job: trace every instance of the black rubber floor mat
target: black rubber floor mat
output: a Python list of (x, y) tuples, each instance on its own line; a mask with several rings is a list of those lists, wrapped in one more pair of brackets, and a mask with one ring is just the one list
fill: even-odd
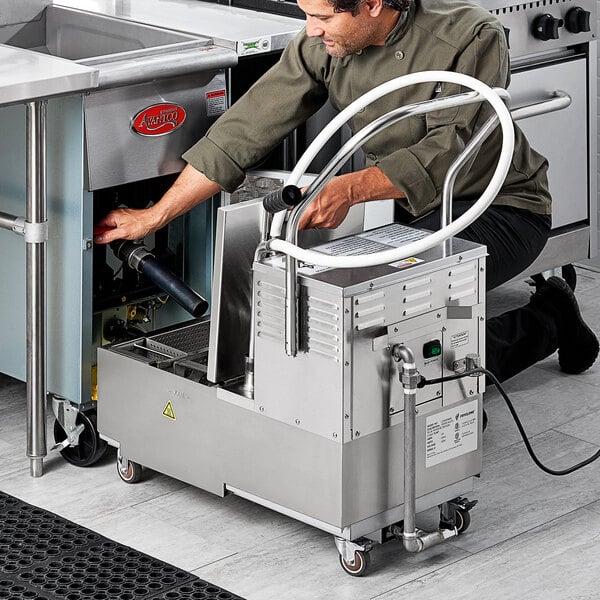
[(244, 600), (238, 596), (182, 570), (106, 538), (94, 532), (47, 511), (0, 492), (0, 599), (25, 600)]

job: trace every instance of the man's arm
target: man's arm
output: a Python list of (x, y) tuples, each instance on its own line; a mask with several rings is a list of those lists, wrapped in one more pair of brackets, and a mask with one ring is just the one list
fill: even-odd
[[(279, 62), (264, 75), (248, 92), (223, 114), (202, 139), (182, 156), (188, 164), (172, 187), (157, 204), (147, 209), (139, 210), (124, 208), (113, 211), (96, 224), (97, 227), (109, 227), (114, 229), (99, 234), (94, 238), (97, 243), (108, 243), (117, 239), (138, 239), (158, 229), (222, 189), (231, 192), (242, 182), (245, 170), (256, 164), (291, 131), (316, 111), (326, 101), (326, 90), (323, 84), (305, 64), (304, 52), (314, 53), (315, 43), (307, 38), (305, 34), (301, 34), (286, 47)], [(283, 104), (280, 97), (288, 90), (292, 91)]]
[(363, 202), (404, 197), (404, 193), (396, 188), (378, 167), (373, 166), (358, 171), (333, 178), (307, 208), (300, 221), (300, 229), (312, 228), (337, 228), (345, 218), (351, 206)]
[(220, 186), (190, 165), (187, 165), (172, 186), (157, 203), (146, 209), (120, 208), (112, 211), (97, 223), (97, 227), (111, 228), (94, 236), (94, 242), (104, 244), (121, 239), (136, 240), (158, 230), (172, 220), (188, 211), (221, 190)]

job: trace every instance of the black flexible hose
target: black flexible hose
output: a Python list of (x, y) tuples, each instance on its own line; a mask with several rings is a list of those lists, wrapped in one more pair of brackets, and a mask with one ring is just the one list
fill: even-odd
[(144, 246), (137, 242), (119, 240), (111, 244), (116, 256), (132, 268), (145, 276), (158, 287), (169, 295), (181, 306), (194, 317), (201, 317), (207, 310), (209, 305), (207, 301), (156, 259)]
[(524, 428), (512, 403), (509, 397), (498, 380), (493, 373), (484, 368), (480, 367), (459, 374), (446, 377), (428, 380), (422, 377), (417, 387), (421, 388), (427, 385), (432, 385), (446, 382), (477, 374), (485, 374), (488, 379), (493, 383), (500, 393), (506, 404), (515, 422), (527, 450), (532, 460), (540, 469), (548, 474), (555, 476), (561, 476), (570, 474), (576, 471), (600, 458), (600, 450), (583, 461), (565, 469), (559, 470), (552, 469), (543, 464), (534, 452)]
[(208, 308), (208, 302), (158, 261), (154, 256), (150, 255), (141, 259), (137, 270), (144, 275), (158, 287), (167, 293), (183, 308), (194, 317), (199, 317), (203, 315)]

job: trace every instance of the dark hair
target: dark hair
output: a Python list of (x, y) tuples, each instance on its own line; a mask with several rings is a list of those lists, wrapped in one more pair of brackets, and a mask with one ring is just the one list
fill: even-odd
[[(334, 8), (334, 12), (349, 12), (354, 15), (357, 14), (359, 5), (361, 4), (363, 0), (327, 0)], [(411, 0), (383, 0), (383, 5), (402, 12), (408, 10), (411, 2)]]

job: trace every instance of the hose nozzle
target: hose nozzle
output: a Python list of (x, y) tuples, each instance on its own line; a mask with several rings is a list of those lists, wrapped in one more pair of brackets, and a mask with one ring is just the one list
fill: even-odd
[(131, 268), (145, 276), (158, 287), (169, 295), (183, 308), (194, 317), (201, 317), (208, 308), (208, 302), (167, 268), (159, 263), (154, 255), (139, 241), (132, 241), (120, 240), (110, 244), (116, 256)]

